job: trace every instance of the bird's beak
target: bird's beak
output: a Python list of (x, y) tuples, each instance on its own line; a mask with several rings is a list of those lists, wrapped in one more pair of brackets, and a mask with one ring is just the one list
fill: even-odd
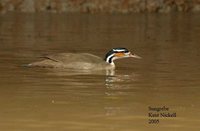
[(141, 59), (143, 58), (135, 54), (133, 55), (134, 54), (130, 54), (130, 58), (131, 57), (139, 59)]

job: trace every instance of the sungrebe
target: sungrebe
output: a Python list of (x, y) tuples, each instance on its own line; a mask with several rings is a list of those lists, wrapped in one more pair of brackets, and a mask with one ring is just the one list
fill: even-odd
[(136, 55), (137, 54), (132, 54), (130, 51), (125, 48), (113, 48), (113, 49), (109, 51), (106, 55), (104, 60), (101, 58), (92, 54), (86, 53), (61, 53), (53, 55), (49, 55), (44, 57), (43, 56), (44, 60), (35, 62), (28, 64), (29, 67), (40, 67), (59, 68), (80, 69), (99, 70), (103, 70), (114, 69), (115, 67), (115, 65), (113, 61), (117, 59), (132, 57), (135, 58), (140, 58), (138, 59), (142, 58)]

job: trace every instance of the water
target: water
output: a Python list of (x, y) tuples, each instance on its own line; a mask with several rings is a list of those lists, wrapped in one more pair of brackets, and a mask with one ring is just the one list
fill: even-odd
[[(6, 131), (53, 131), (57, 130), (70, 131), (74, 130), (109, 131), (128, 131), (165, 130), (186, 131), (191, 130), (196, 131), (200, 130), (200, 102), (200, 63), (199, 59), (200, 55), (200, 14), (153, 14), (147, 15), (143, 14), (127, 15), (108, 15), (50, 14), (8, 14), (0, 16), (0, 108), (0, 129)], [(87, 52), (104, 57), (105, 53), (112, 47), (125, 47), (144, 58), (140, 60), (126, 59), (116, 61), (117, 69), (112, 73), (88, 71), (69, 71), (60, 69), (26, 68), (21, 65), (36, 61), (40, 55), (64, 52)], [(177, 117), (165, 118), (156, 117), (152, 119), (159, 119), (159, 123), (155, 124), (149, 124), (149, 106), (154, 107), (168, 107), (170, 113), (176, 112)]]

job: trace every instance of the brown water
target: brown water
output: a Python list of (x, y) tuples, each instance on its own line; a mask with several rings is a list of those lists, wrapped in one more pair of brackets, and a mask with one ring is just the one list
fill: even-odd
[[(71, 131), (75, 130), (92, 131), (145, 131), (149, 130), (180, 131), (200, 131), (200, 35), (200, 15), (196, 14), (155, 14), (147, 15), (143, 14), (127, 15), (89, 15), (39, 14), (35, 15), (31, 14), (7, 14), (0, 17), (0, 130), (7, 131)], [(144, 58), (140, 60), (127, 59), (116, 61), (117, 69), (111, 75), (105, 72), (79, 71), (72, 71), (38, 68), (26, 68), (21, 65), (36, 61), (40, 55), (64, 52), (89, 52), (104, 57), (105, 53), (112, 47), (126, 47)], [(155, 117), (152, 119), (159, 119), (159, 124), (149, 124), (149, 106), (154, 107), (167, 107), (170, 113), (176, 112), (176, 117), (166, 118)]]

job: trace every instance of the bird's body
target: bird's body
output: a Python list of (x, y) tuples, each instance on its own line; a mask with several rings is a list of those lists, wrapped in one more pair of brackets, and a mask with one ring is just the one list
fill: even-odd
[(86, 53), (59, 53), (54, 55), (50, 55), (42, 57), (43, 59), (43, 60), (35, 62), (28, 64), (29, 67), (38, 67), (57, 68), (61, 68), (76, 69), (95, 70), (107, 70), (114, 69), (115, 67), (115, 65), (113, 61), (117, 59), (130, 57), (139, 58), (141, 58), (140, 57), (136, 55), (132, 55), (126, 48), (114, 48), (108, 52), (105, 57), (105, 59), (103, 59), (100, 57), (96, 56), (92, 54)]
[(44, 60), (35, 62), (29, 64), (29, 66), (34, 67), (41, 67), (58, 68), (63, 68), (80, 69), (96, 69), (100, 70), (105, 69), (113, 69), (116, 67), (113, 65), (109, 65), (111, 64), (107, 63), (101, 58), (92, 54), (86, 53), (57, 53), (59, 54), (51, 55), (50, 55), (42, 57)]

